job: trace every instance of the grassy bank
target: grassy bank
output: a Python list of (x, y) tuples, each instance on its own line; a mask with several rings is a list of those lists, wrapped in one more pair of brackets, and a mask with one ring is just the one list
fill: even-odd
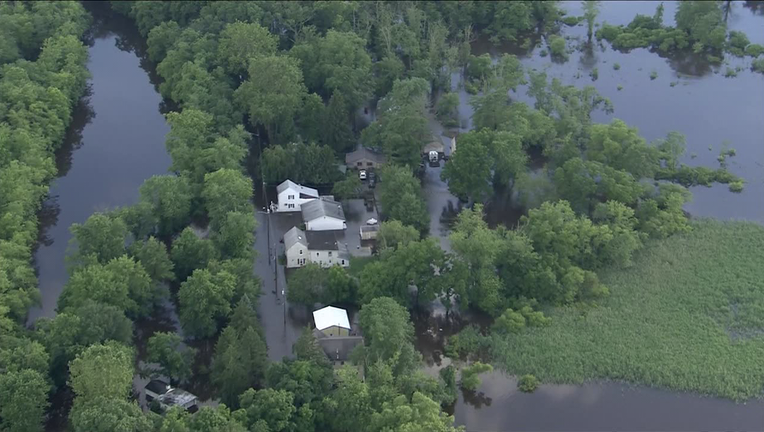
[(687, 234), (648, 244), (629, 269), (604, 272), (601, 276), (603, 283), (611, 289), (611, 296), (595, 309), (562, 308), (549, 312), (554, 321), (550, 327), (530, 329), (525, 333), (508, 337), (492, 336), (495, 361), (513, 374), (534, 374), (544, 381), (574, 383), (597, 379), (613, 379), (682, 391), (691, 391), (739, 400), (759, 396), (764, 388), (764, 227), (754, 224), (701, 221), (694, 223), (694, 230)]

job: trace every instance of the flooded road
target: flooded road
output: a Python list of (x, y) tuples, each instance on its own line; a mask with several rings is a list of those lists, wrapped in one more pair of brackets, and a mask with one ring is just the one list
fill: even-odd
[(58, 298), (68, 278), (65, 263), (65, 256), (71, 235), (69, 231), (70, 224), (83, 222), (94, 212), (131, 204), (137, 200), (139, 187), (145, 179), (153, 175), (166, 173), (171, 161), (165, 149), (164, 138), (169, 129), (160, 110), (162, 100), (155, 87), (143, 56), (145, 45), (131, 22), (125, 18), (105, 13), (101, 7), (88, 7), (95, 19), (89, 51), (88, 68), (92, 76), (89, 82), (89, 96), (81, 101), (73, 115), (73, 120), (64, 144), (56, 155), (58, 177), (51, 185), (48, 199), (44, 202), (40, 217), (41, 241), (35, 257), (42, 300), (42, 307), (30, 309), (28, 320), (32, 324), (38, 317), (54, 317)]

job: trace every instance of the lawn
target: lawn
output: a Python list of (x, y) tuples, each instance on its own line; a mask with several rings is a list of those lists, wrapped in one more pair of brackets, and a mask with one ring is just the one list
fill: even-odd
[(596, 379), (612, 379), (682, 391), (690, 391), (741, 400), (762, 395), (764, 387), (764, 227), (756, 224), (735, 222), (695, 221), (692, 232), (664, 240), (651, 242), (636, 256), (632, 268), (601, 272), (601, 280), (610, 288), (611, 296), (595, 308), (568, 307), (555, 309), (549, 312), (553, 320), (549, 327), (530, 329), (524, 333), (507, 337), (493, 335), (494, 361), (515, 375), (534, 374), (544, 382), (578, 383)]

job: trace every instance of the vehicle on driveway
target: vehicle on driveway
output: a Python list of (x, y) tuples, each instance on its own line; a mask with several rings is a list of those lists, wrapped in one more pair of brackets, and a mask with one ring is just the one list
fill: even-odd
[(367, 178), (367, 174), (366, 170), (360, 170), (359, 173), (359, 179), (362, 180), (366, 180)]

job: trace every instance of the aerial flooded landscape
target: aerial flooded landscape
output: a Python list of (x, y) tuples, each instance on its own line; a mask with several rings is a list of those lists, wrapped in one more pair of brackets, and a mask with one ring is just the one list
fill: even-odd
[(221, 1), (4, 2), (0, 2), (0, 431), (466, 431), (763, 430), (764, 421), (764, 1), (669, 1), (363, 2)]

